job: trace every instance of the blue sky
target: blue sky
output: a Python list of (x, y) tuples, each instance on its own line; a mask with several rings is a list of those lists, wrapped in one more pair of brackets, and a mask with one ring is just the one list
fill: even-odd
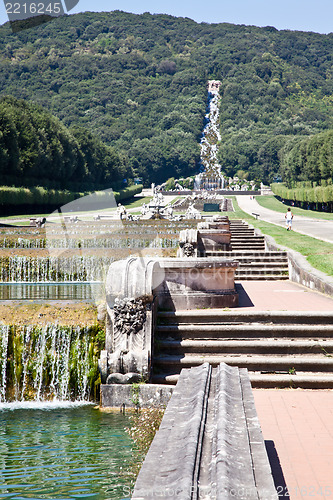
[[(333, 32), (333, 0), (211, 0), (211, 2), (195, 0), (140, 0), (80, 0), (78, 4), (70, 13), (89, 11), (99, 11), (122, 10), (127, 12), (140, 13), (145, 12), (170, 14), (175, 16), (188, 17), (198, 22), (218, 23), (223, 22), (261, 26), (274, 26), (278, 29), (286, 29), (308, 31), (313, 31), (321, 33), (328, 33)], [(0, 2), (0, 25), (7, 20), (3, 2)], [(36, 4), (42, 1), (46, 3), (51, 0), (36, 0)]]

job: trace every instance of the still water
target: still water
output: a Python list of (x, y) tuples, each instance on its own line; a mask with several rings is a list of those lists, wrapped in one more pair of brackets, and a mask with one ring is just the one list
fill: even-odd
[(11, 405), (5, 403), (0, 406), (0, 497), (21, 500), (30, 499), (80, 499), (117, 500), (129, 498), (130, 480), (126, 474), (127, 466), (132, 457), (132, 442), (123, 429), (128, 425), (128, 418), (120, 414), (103, 413), (92, 406), (72, 403), (55, 404), (29, 403), (19, 403)]
[(62, 283), (58, 282), (50, 283), (46, 282), (36, 283), (19, 282), (15, 283), (0, 283), (0, 301), (7, 300), (93, 300), (97, 301), (102, 297), (104, 292), (103, 283), (95, 282), (72, 282)]

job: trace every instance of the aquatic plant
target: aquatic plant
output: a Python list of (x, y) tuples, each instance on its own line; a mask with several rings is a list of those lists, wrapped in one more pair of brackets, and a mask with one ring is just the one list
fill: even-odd
[(97, 395), (96, 381), (99, 379), (98, 364), (99, 353), (104, 344), (104, 330), (98, 325), (86, 327), (71, 327), (52, 325), (39, 326), (35, 325), (20, 326), (14, 325), (0, 325), (0, 402), (16, 400), (67, 400), (71, 399), (86, 400)]

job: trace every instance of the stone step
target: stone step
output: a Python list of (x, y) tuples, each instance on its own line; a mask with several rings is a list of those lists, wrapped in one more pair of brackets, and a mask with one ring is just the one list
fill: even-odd
[(262, 236), (256, 236), (252, 235), (246, 236), (240, 235), (236, 235), (233, 233), (232, 232), (231, 241), (260, 241), (260, 242), (264, 241), (264, 237)]
[[(255, 246), (257, 247), (252, 246), (251, 248), (252, 252), (254, 250), (255, 252), (255, 250), (259, 251), (263, 251), (265, 249), (261, 246)], [(236, 247), (236, 248), (232, 246), (232, 249), (235, 250), (239, 251), (244, 250), (248, 249), (244, 246), (242, 246)]]
[(240, 280), (240, 276), (246, 276), (251, 277), (255, 274), (257, 276), (264, 276), (271, 275), (276, 277), (276, 275), (283, 275), (288, 277), (288, 267), (279, 265), (277, 266), (258, 266), (258, 264), (251, 265), (248, 264), (241, 266), (236, 270), (235, 277)]
[(248, 240), (246, 241), (236, 241), (231, 240), (231, 243), (230, 241), (232, 251), (234, 251), (241, 248), (255, 250), (259, 248), (263, 251), (265, 250), (265, 243), (263, 242), (258, 241), (252, 242)]
[(259, 274), (255, 273), (251, 274), (246, 274), (240, 273), (234, 277), (238, 279), (236, 280), (245, 281), (259, 281), (284, 280), (288, 280), (289, 278), (289, 274)]
[(238, 246), (242, 246), (250, 248), (258, 246), (264, 246), (264, 241), (262, 240), (255, 240), (251, 241), (250, 239), (238, 240), (232, 240), (231, 238), (231, 243), (233, 248)]
[(267, 355), (278, 354), (282, 355), (291, 354), (321, 354), (330, 357), (333, 353), (333, 340), (321, 339), (314, 340), (312, 339), (297, 338), (279, 339), (265, 339), (241, 340), (228, 339), (220, 340), (171, 340), (167, 339), (158, 341), (158, 349), (159, 353), (178, 354), (187, 354), (192, 353), (199, 354), (246, 354), (250, 355), (269, 354)]
[(302, 327), (302, 325), (311, 325), (313, 329), (319, 325), (323, 325), (327, 328), (333, 328), (333, 311), (243, 311), (239, 309), (228, 310), (218, 309), (196, 309), (194, 310), (162, 311), (158, 311), (158, 319), (159, 323), (185, 325), (205, 325), (209, 328), (213, 325), (223, 326), (240, 325), (248, 324), (248, 326), (258, 328), (258, 326), (270, 325), (276, 325), (285, 326), (289, 328), (294, 325)]
[(239, 229), (235, 230), (235, 229), (230, 228), (231, 234), (232, 232), (232, 237), (241, 237), (249, 235), (250, 236), (255, 236), (255, 234), (254, 230), (246, 229), (243, 230)]
[(238, 258), (251, 258), (260, 260), (261, 259), (276, 259), (280, 258), (283, 259), (287, 259), (287, 253), (285, 252), (274, 251), (270, 252), (266, 251), (253, 252), (248, 250), (242, 251), (230, 251), (218, 250), (217, 254), (222, 257), (237, 259)]
[(293, 338), (305, 338), (309, 337), (316, 339), (329, 338), (333, 336), (333, 325), (318, 325), (301, 324), (285, 325), (277, 324), (273, 325), (263, 324), (240, 324), (242, 325), (226, 324), (221, 325), (215, 324), (171, 324), (167, 325), (158, 325), (156, 328), (156, 333), (159, 338), (164, 340), (169, 337), (180, 339), (239, 339), (280, 338), (288, 339)]
[(212, 354), (200, 354), (194, 355), (195, 354), (176, 355), (158, 355), (154, 357), (154, 367), (160, 370), (166, 368), (168, 372), (180, 373), (181, 369), (199, 365), (206, 362), (213, 366), (217, 366), (218, 364), (223, 362), (231, 366), (236, 366), (246, 368), (251, 372), (270, 373), (285, 371), (289, 372), (300, 371), (305, 372), (309, 371), (314, 372), (328, 372), (333, 373), (333, 357), (315, 354), (311, 356), (297, 355), (292, 354), (286, 355), (252, 355)]
[[(265, 257), (263, 258), (250, 256), (236, 256), (232, 258), (238, 262), (239, 262), (239, 267), (245, 266), (249, 264), (258, 266), (263, 267), (270, 265), (274, 267), (279, 265), (283, 267), (283, 268), (288, 267), (288, 260), (283, 257)], [(219, 256), (218, 252), (211, 252), (205, 255), (207, 257), (217, 257)], [(223, 258), (225, 257), (220, 257)]]
[[(257, 388), (296, 388), (319, 389), (333, 389), (333, 373), (324, 374), (315, 372), (301, 372), (299, 371), (294, 374), (274, 372), (276, 373), (268, 373), (248, 372), (252, 387)], [(153, 375), (153, 383), (168, 384), (173, 385), (177, 383), (180, 374), (170, 373), (157, 373)]]
[(287, 271), (288, 273), (288, 263), (280, 262), (267, 262), (263, 263), (257, 262), (240, 262), (238, 267), (235, 273), (239, 272), (243, 273), (256, 271), (260, 274), (265, 272), (274, 274), (275, 273), (281, 271), (281, 273)]
[(249, 248), (254, 248), (258, 246), (264, 246), (264, 241), (252, 241), (249, 239), (247, 239), (243, 241), (239, 241), (231, 240), (231, 244), (234, 249), (234, 247), (243, 246)]

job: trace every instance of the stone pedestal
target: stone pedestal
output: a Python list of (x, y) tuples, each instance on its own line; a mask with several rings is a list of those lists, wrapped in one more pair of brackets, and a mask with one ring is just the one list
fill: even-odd
[(101, 353), (99, 362), (102, 384), (128, 384), (150, 380), (156, 313), (157, 308), (168, 310), (234, 307), (238, 305), (238, 295), (235, 288), (234, 277), (238, 262), (231, 260), (222, 260), (218, 258), (197, 258), (155, 259), (131, 257), (126, 260), (114, 262), (110, 265), (106, 286), (106, 348)]
[(235, 272), (238, 266), (238, 262), (231, 260), (222, 260), (219, 258), (190, 258), (186, 259), (164, 259), (159, 260), (160, 267), (156, 271), (162, 273), (164, 277), (163, 281), (159, 279), (157, 281), (161, 283), (154, 291), (158, 301), (158, 307), (166, 310), (189, 309), (212, 308), (235, 307), (238, 305), (238, 295), (235, 288), (234, 280)]
[(230, 230), (222, 229), (200, 229), (198, 232), (198, 253), (204, 255), (205, 255), (207, 251), (215, 252), (220, 250), (223, 251), (231, 251), (231, 234)]

